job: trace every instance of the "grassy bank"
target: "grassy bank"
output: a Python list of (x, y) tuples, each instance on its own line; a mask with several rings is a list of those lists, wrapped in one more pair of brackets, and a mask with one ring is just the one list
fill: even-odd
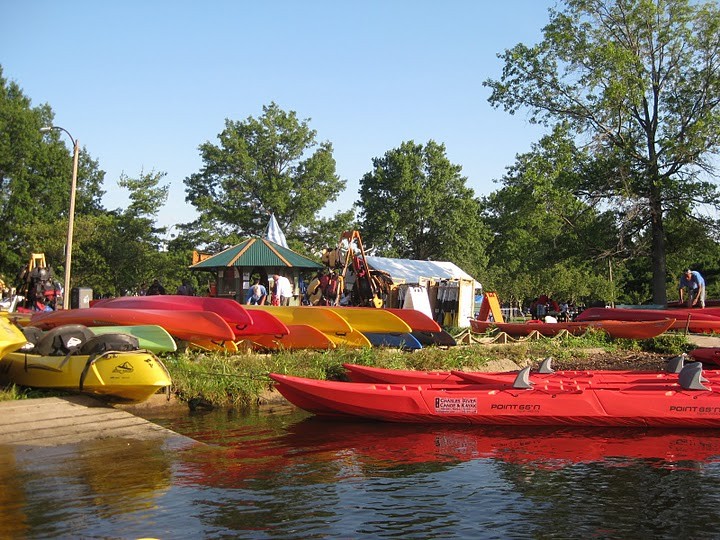
[[(189, 403), (220, 407), (245, 408), (256, 406), (264, 393), (272, 387), (267, 373), (274, 372), (318, 379), (344, 379), (343, 362), (402, 369), (435, 370), (482, 370), (490, 361), (507, 360), (519, 365), (538, 364), (545, 357), (552, 356), (558, 368), (572, 369), (591, 368), (613, 368), (613, 358), (627, 358), (633, 352), (656, 355), (659, 359), (686, 352), (694, 347), (680, 334), (668, 334), (649, 340), (611, 340), (601, 333), (587, 333), (581, 337), (568, 337), (561, 339), (542, 339), (509, 344), (477, 344), (446, 348), (429, 347), (410, 353), (392, 349), (337, 349), (325, 352), (303, 351), (262, 354), (253, 353), (233, 355), (190, 351), (162, 357), (173, 378), (173, 390), (178, 398)], [(0, 392), (0, 400), (46, 397), (59, 394), (19, 388), (12, 386)], [(632, 364), (619, 367), (632, 369)]]
[(490, 361), (507, 360), (523, 366), (529, 363), (538, 364), (547, 356), (552, 356), (557, 367), (569, 369), (613, 367), (613, 359), (626, 358), (634, 352), (658, 356), (655, 365), (660, 366), (663, 358), (686, 352), (694, 347), (681, 335), (665, 335), (645, 341), (623, 340), (609, 340), (604, 333), (594, 333), (579, 337), (570, 337), (559, 340), (544, 339), (510, 344), (476, 344), (445, 349), (430, 347), (410, 353), (392, 349), (340, 349), (324, 352), (303, 351), (278, 353), (270, 355), (253, 354), (237, 355), (184, 353), (166, 359), (178, 397), (186, 401), (196, 400), (221, 407), (253, 407), (272, 385), (267, 373), (274, 372), (318, 379), (344, 379), (343, 362), (399, 369), (436, 370), (482, 370)]

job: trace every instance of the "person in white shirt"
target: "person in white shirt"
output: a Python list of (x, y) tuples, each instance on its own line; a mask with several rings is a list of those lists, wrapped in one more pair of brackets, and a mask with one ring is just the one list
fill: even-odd
[(289, 279), (283, 276), (276, 274), (273, 276), (275, 293), (279, 299), (279, 305), (284, 306), (289, 305), (289, 301), (293, 296), (293, 289)]

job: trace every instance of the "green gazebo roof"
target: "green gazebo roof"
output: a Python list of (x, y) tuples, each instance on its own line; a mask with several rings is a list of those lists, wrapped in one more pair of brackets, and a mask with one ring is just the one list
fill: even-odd
[(202, 261), (190, 266), (190, 270), (199, 270), (223, 267), (276, 267), (320, 269), (323, 265), (266, 239), (256, 238), (251, 238)]

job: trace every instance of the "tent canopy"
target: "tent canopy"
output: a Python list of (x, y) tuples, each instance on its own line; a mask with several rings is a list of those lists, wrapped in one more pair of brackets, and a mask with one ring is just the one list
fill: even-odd
[(474, 280), (476, 289), (483, 288), (480, 283), (453, 263), (445, 261), (428, 261), (367, 256), (366, 259), (369, 266), (373, 269), (388, 272), (392, 278), (399, 279), (403, 279), (408, 283), (419, 283), (421, 279), (433, 279), (437, 280), (450, 279), (459, 279)]

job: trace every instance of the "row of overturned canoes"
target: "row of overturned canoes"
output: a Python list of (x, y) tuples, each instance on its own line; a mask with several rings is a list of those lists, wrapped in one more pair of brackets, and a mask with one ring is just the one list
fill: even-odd
[(431, 319), (418, 311), (362, 308), (243, 306), (231, 299), (170, 295), (125, 297), (102, 300), (89, 308), (37, 313), (4, 313), (0, 321), (0, 383), (34, 387), (82, 391), (118, 401), (141, 401), (171, 384), (170, 377), (161, 360), (155, 355), (175, 351), (178, 346), (235, 353), (240, 349), (266, 352), (275, 350), (353, 348), (380, 346), (416, 349), (431, 345), (455, 345), (455, 340)]

